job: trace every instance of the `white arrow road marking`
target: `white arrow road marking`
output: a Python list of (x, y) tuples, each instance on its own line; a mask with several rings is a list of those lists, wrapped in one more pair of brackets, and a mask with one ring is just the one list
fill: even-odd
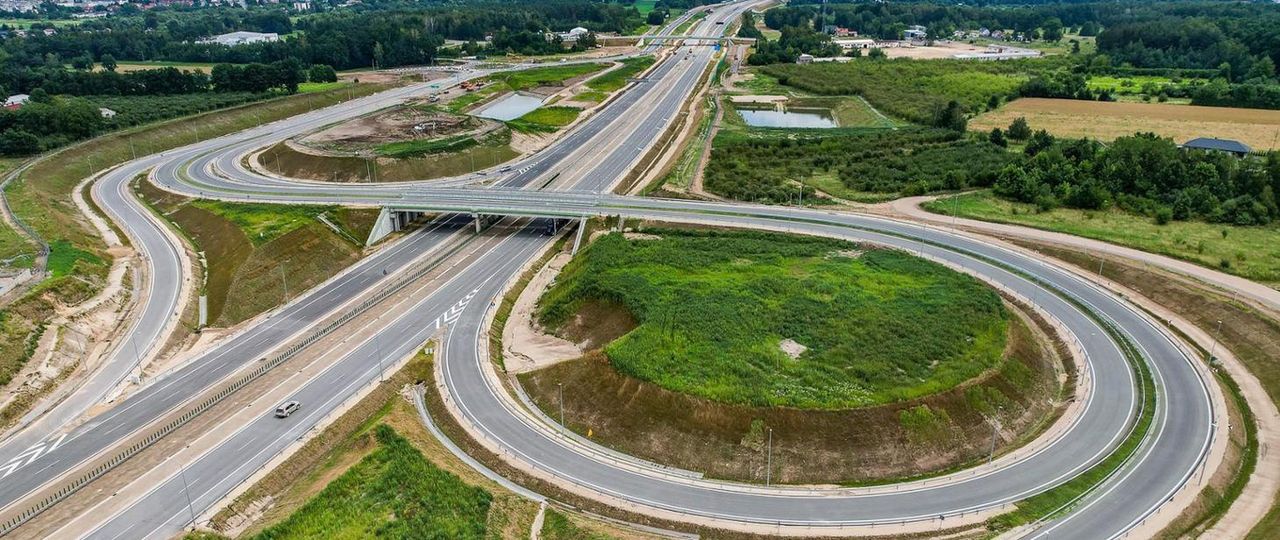
[(50, 437), (48, 440), (37, 443), (20, 453), (3, 466), (0, 466), (0, 470), (4, 471), (0, 478), (6, 477), (21, 468), (32, 463), (41, 456), (50, 453), (61, 445), (67, 436), (64, 432), (63, 434)]
[(444, 325), (449, 324), (457, 320), (461, 315), (465, 308), (469, 303), (478, 293), (478, 287), (456, 303), (449, 309), (435, 319), (434, 326), (437, 330)]

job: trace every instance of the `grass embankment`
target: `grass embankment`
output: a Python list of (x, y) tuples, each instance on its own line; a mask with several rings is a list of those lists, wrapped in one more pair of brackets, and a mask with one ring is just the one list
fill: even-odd
[(654, 64), (656, 60), (653, 56), (644, 56), (640, 57), (630, 58), (621, 61), (622, 66), (599, 76), (593, 78), (586, 82), (584, 86), (600, 92), (609, 93), (619, 90), (627, 84), (627, 79), (631, 78), (644, 71)]
[[(0, 268), (16, 269), (28, 268), (33, 265), (36, 252), (34, 245), (15, 229), (9, 225), (7, 221), (0, 221)], [(24, 160), (20, 158), (0, 158), (0, 181), (21, 165)]]
[(765, 481), (767, 432), (772, 431), (773, 444), (770, 476), (774, 482), (867, 484), (932, 475), (953, 470), (987, 457), (992, 435), (989, 418), (999, 418), (1002, 428), (997, 453), (1019, 445), (1035, 436), (1053, 417), (1060, 393), (1055, 367), (1056, 355), (1020, 317), (1011, 323), (1004, 363), (963, 386), (922, 398), (886, 405), (841, 411), (821, 411), (722, 404), (675, 392), (620, 374), (599, 352), (520, 376), (520, 381), (538, 406), (554, 419), (559, 413), (559, 384), (564, 386), (566, 423), (578, 433), (590, 432), (593, 440), (632, 455), (721, 478), (751, 482)]
[(580, 108), (565, 106), (545, 106), (536, 109), (516, 119), (506, 122), (511, 129), (526, 133), (542, 132), (547, 133), (554, 132), (573, 122), (582, 111)]
[[(197, 251), (204, 252), (207, 265), (204, 293), (208, 296), (209, 326), (230, 326), (270, 309), (318, 284), (362, 257), (362, 239), (366, 237), (377, 214), (375, 210), (332, 207), (234, 203), (186, 198), (162, 191), (147, 182), (141, 182), (136, 188), (144, 200), (185, 234)], [(337, 233), (319, 221), (321, 214), (344, 230), (344, 234)]]
[(502, 89), (513, 91), (527, 90), (539, 87), (550, 86), (561, 86), (570, 80), (603, 70), (609, 66), (608, 64), (594, 63), (584, 64), (565, 64), (499, 73), (488, 77)]
[(6, 192), (13, 210), (54, 248), (49, 258), (57, 260), (63, 274), (46, 280), (0, 312), (0, 384), (7, 383), (26, 362), (35, 349), (31, 345), (58, 307), (75, 304), (89, 298), (103, 287), (111, 259), (101, 239), (71, 200), (74, 187), (92, 173), (128, 160), (134, 155), (158, 152), (202, 139), (233, 132), (274, 120), (292, 116), (385, 89), (382, 85), (361, 85), (350, 89), (286, 97), (109, 134), (61, 150), (41, 160), (23, 173)]
[[(618, 233), (599, 238), (569, 265), (540, 302), (539, 319), (550, 328), (571, 329), (578, 309), (591, 302), (611, 303), (635, 317), (640, 325), (605, 348), (613, 366), (623, 373), (672, 390), (727, 403), (826, 409), (841, 409), (909, 399), (951, 388), (998, 364), (1005, 344), (1006, 314), (997, 295), (972, 278), (895, 251), (863, 248), (847, 242), (761, 233), (660, 230), (661, 239), (628, 240)], [(798, 343), (803, 354), (783, 352), (788, 340)]]
[(968, 127), (980, 131), (989, 131), (994, 128), (1006, 129), (1015, 118), (1024, 117), (1033, 129), (1043, 129), (1058, 137), (1089, 138), (1106, 141), (1140, 132), (1152, 132), (1180, 143), (1199, 137), (1222, 137), (1241, 141), (1256, 151), (1280, 149), (1280, 140), (1276, 135), (1280, 130), (1280, 111), (1151, 103), (1096, 102), (1064, 99), (1022, 98), (974, 118)]
[[(1258, 379), (1272, 401), (1280, 404), (1280, 321), (1209, 288), (1149, 267), (1142, 267), (1109, 258), (1105, 264), (1107, 278), (1130, 289), (1175, 313), (1213, 335)], [(1193, 510), (1183, 513), (1161, 537), (1178, 538), (1201, 534), (1219, 520), (1244, 487), (1257, 462), (1259, 450), (1255, 435), (1256, 425), (1253, 416), (1235, 384), (1221, 368), (1213, 367), (1227, 395), (1232, 425), (1245, 428), (1230, 430), (1228, 446), (1229, 470), (1204, 478), (1206, 488)], [(1093, 255), (1073, 250), (1032, 243), (1018, 242), (1031, 248), (1089, 271), (1095, 271), (1099, 260)], [(1280, 525), (1280, 501), (1274, 501), (1270, 512), (1248, 538), (1252, 540), (1270, 539)], [(1218, 321), (1222, 321), (1221, 334), (1217, 333)]]
[(433, 465), (406, 439), (384, 424), (379, 424), (372, 431), (378, 447), (333, 481), (312, 499), (285, 520), (252, 537), (259, 539), (370, 537), (383, 538), (405, 538), (419, 536), (437, 538), (484, 538), (486, 519), (492, 503), (492, 495), (483, 489), (465, 484), (460, 478)]
[(452, 138), (387, 144), (377, 148), (385, 157), (369, 159), (356, 156), (321, 156), (300, 152), (281, 142), (264, 151), (259, 159), (263, 167), (272, 172), (290, 177), (337, 182), (373, 182), (419, 180), (459, 175), (504, 163), (519, 155), (510, 145), (511, 132), (504, 128), (479, 138), (466, 136), (465, 140)]
[(1041, 212), (1033, 205), (1008, 201), (985, 191), (938, 199), (923, 206), (929, 211), (947, 215), (956, 214), (961, 217), (1026, 226), (1091, 238), (1184, 260), (1276, 286), (1280, 281), (1280, 227), (1274, 225), (1250, 227), (1192, 221), (1180, 221), (1159, 225), (1149, 218), (1117, 210), (1090, 211), (1062, 208)]

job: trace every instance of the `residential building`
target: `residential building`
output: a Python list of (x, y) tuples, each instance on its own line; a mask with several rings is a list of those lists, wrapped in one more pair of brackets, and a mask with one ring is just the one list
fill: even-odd
[(8, 97), (4, 103), (4, 108), (12, 110), (18, 109), (27, 103), (30, 97), (28, 94), (16, 94)]
[(279, 41), (279, 35), (276, 33), (264, 33), (241, 31), (214, 36), (198, 41), (198, 43), (232, 46), (247, 44)]
[(801, 54), (797, 57), (796, 64), (809, 64), (814, 62), (814, 56), (806, 53), (805, 54)]
[(1183, 143), (1182, 148), (1186, 149), (1213, 152), (1221, 152), (1230, 154), (1239, 157), (1243, 157), (1252, 152), (1251, 148), (1244, 144), (1235, 140), (1212, 138), (1196, 138)]

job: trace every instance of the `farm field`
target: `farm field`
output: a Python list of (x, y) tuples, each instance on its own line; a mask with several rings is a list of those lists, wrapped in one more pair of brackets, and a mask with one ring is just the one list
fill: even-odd
[(1108, 140), (1138, 132), (1152, 132), (1180, 143), (1198, 137), (1215, 137), (1239, 140), (1257, 151), (1280, 149), (1280, 111), (1151, 103), (1104, 102), (1038, 98), (1023, 98), (1011, 102), (993, 111), (982, 114), (970, 121), (969, 129), (987, 131), (995, 127), (1006, 128), (1016, 117), (1025, 117), (1032, 129), (1044, 129), (1056, 136)]
[(1185, 260), (1275, 286), (1280, 285), (1280, 226), (1245, 227), (1192, 221), (1177, 221), (1159, 226), (1150, 218), (1116, 210), (1088, 211), (1060, 208), (1038, 213), (1034, 205), (1006, 201), (984, 191), (936, 200), (925, 205), (926, 210), (947, 215), (955, 213), (962, 217), (1027, 226), (1091, 238)]
[[(215, 64), (211, 63), (181, 62), (172, 62), (157, 61), (153, 62), (118, 62), (116, 72), (127, 72), (154, 69), (165, 67), (172, 67), (184, 70), (210, 72)], [(95, 64), (95, 70), (102, 70), (101, 64)]]
[(908, 399), (951, 388), (997, 364), (1004, 348), (1007, 316), (997, 295), (972, 278), (895, 251), (870, 249), (840, 241), (759, 233), (660, 230), (657, 238), (628, 239), (619, 233), (600, 238), (569, 264), (540, 302), (538, 317), (548, 328), (564, 330), (581, 307), (605, 302), (634, 316), (639, 326), (604, 347), (612, 365), (623, 374), (675, 391), (725, 403), (817, 409), (844, 409)]

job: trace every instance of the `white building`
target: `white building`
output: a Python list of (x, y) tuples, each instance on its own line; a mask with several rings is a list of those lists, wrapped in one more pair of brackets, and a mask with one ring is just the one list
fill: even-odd
[(233, 46), (256, 43), (273, 42), (279, 41), (279, 35), (276, 33), (264, 33), (241, 31), (214, 36), (198, 41), (198, 43), (208, 44), (212, 43), (229, 46)]
[(814, 62), (815, 57), (809, 54), (805, 53), (801, 54), (797, 57), (796, 64), (809, 64)]
[(876, 46), (876, 42), (874, 39), (862, 38), (856, 39), (837, 39), (833, 40), (834, 43), (846, 51), (856, 49), (869, 49)]
[(925, 26), (917, 25), (913, 25), (903, 31), (903, 40), (921, 41), (927, 39), (927, 29)]
[(554, 33), (547, 33), (546, 36), (547, 41), (553, 41), (555, 37), (559, 37), (562, 42), (567, 44), (576, 43), (579, 38), (591, 32), (587, 28), (581, 27), (576, 27), (566, 32)]
[(109, 119), (113, 118), (117, 115), (116, 111), (108, 108), (100, 107), (99, 111), (102, 118)]

